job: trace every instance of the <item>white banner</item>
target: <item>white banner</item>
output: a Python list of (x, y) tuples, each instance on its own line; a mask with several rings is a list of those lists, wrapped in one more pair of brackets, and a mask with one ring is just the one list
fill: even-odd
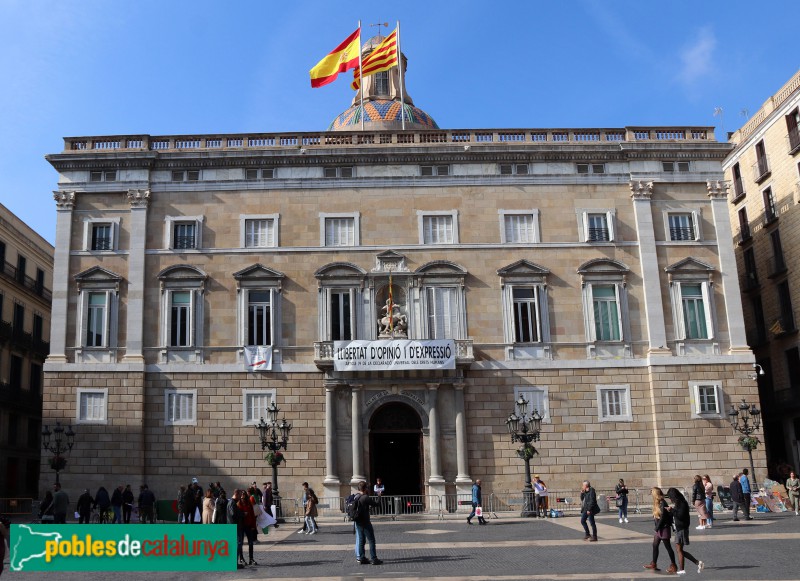
[(334, 370), (341, 371), (399, 370), (412, 369), (455, 369), (456, 357), (455, 341), (451, 340), (396, 340), (362, 341), (334, 341)]
[(272, 369), (272, 346), (244, 346), (244, 353), (245, 367), (247, 371), (268, 371)]

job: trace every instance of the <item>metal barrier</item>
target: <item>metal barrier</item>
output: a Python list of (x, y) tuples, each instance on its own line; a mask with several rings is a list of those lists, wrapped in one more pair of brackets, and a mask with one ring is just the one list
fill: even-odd
[(34, 500), (30, 498), (0, 498), (0, 514), (13, 515), (18, 515), (22, 514), (29, 515), (32, 513)]
[(409, 516), (429, 516), (433, 515), (440, 516), (440, 510), (441, 502), (439, 496), (431, 495), (402, 495), (398, 496), (386, 497), (391, 498), (393, 511), (391, 519), (395, 520), (398, 518)]
[[(448, 517), (465, 517), (472, 511), (472, 497), (471, 493), (462, 493), (460, 494), (447, 494), (440, 496), (440, 507), (439, 518), (443, 520)], [(484, 510), (488, 513), (490, 511), (488, 502)]]

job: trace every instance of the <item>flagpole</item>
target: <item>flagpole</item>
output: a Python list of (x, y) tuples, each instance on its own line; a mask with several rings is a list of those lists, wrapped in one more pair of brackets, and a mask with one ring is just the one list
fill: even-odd
[(401, 117), (402, 129), (405, 130), (405, 121), (404, 98), (404, 90), (403, 67), (402, 55), (400, 39), (400, 24), (398, 19), (397, 24), (397, 41), (398, 61), (400, 85), (401, 97)]
[(362, 63), (362, 55), (361, 32), (361, 22), (359, 19), (358, 23), (359, 33), (359, 83), (361, 124), (361, 130), (364, 131), (364, 111), (363, 88)]

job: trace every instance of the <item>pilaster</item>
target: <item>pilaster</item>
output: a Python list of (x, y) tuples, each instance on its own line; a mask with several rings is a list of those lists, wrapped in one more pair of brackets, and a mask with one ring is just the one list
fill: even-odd
[(66, 363), (66, 343), (68, 304), (69, 272), (69, 263), (72, 229), (72, 215), (76, 198), (76, 191), (54, 191), (53, 196), (57, 206), (56, 236), (55, 241), (51, 319), (50, 353), (47, 358), (47, 362), (56, 363)]
[(457, 465), (456, 488), (458, 494), (471, 494), (472, 480), (468, 472), (467, 451), (467, 443), (465, 409), (464, 394), (464, 384), (454, 384), (455, 415), (456, 437), (456, 451)]
[(149, 206), (150, 196), (150, 190), (129, 190), (126, 195), (131, 207), (130, 242), (128, 265), (127, 290), (126, 350), (122, 362), (139, 362), (144, 363), (143, 352), (144, 289), (146, 277), (145, 272), (145, 254), (147, 223), (147, 211)]
[(336, 400), (335, 395), (336, 385), (330, 384), (325, 384), (325, 409), (326, 453), (326, 475), (323, 482), (324, 497), (339, 497), (341, 493), (336, 454)]
[(366, 480), (363, 468), (363, 436), (361, 424), (361, 420), (363, 393), (363, 389), (361, 385), (351, 385), (351, 418), (353, 469), (353, 474), (351, 478), (351, 484), (357, 484), (361, 481)]

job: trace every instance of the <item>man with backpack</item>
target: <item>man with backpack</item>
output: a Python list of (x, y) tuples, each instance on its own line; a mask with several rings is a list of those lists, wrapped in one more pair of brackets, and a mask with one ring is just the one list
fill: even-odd
[[(369, 496), (367, 483), (363, 481), (358, 484), (358, 493), (351, 504), (348, 508), (348, 514), (355, 524), (356, 538), (355, 549), (357, 562), (363, 565), (366, 564), (379, 565), (384, 562), (377, 557), (374, 530), (370, 518), (370, 507), (379, 507), (380, 498), (372, 498)], [(367, 539), (369, 541), (370, 551), (370, 560), (365, 557), (365, 547)]]

